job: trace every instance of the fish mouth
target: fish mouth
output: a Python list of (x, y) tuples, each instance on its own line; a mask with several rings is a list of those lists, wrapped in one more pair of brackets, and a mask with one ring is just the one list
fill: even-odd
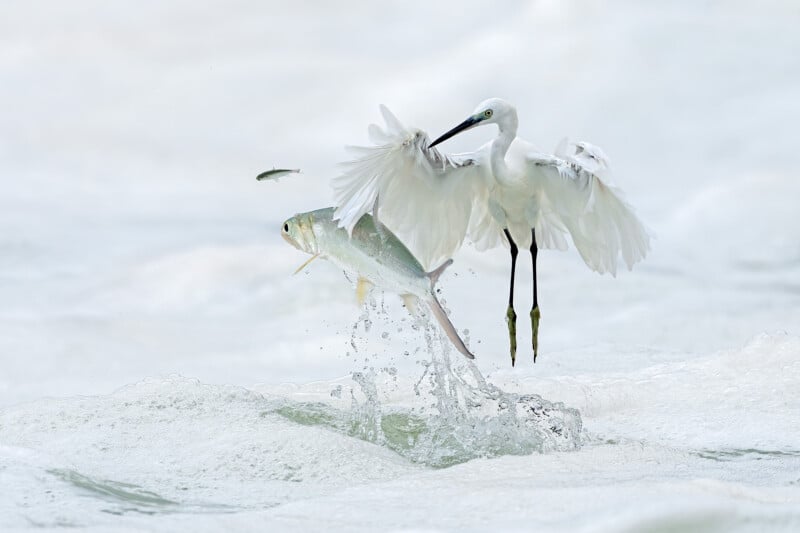
[(285, 221), (281, 229), (281, 235), (285, 241), (297, 249), (305, 253), (315, 254), (318, 252), (317, 247), (316, 238), (313, 232), (311, 220), (295, 217)]
[(294, 247), (298, 249), (300, 249), (300, 247), (298, 243), (286, 233), (283, 230), (281, 233), (282, 238), (288, 243)]
[(482, 118), (478, 118), (473, 116), (467, 119), (460, 124), (450, 130), (439, 137), (430, 144), (427, 148), (432, 148), (438, 144), (476, 125), (481, 122)]

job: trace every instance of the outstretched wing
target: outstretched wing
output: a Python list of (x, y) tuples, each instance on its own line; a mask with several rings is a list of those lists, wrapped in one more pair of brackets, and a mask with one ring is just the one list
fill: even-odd
[(544, 230), (543, 240), (551, 239), (558, 240), (558, 234), (568, 230), (577, 249), (588, 266), (598, 272), (616, 274), (618, 258), (622, 258), (629, 270), (645, 257), (650, 248), (650, 235), (629, 204), (625, 202), (620, 191), (604, 182), (600, 175), (608, 175), (608, 159), (599, 148), (587, 143), (571, 143), (563, 141), (556, 150), (557, 156), (534, 153), (528, 153), (528, 176), (539, 191), (539, 199), (526, 215), (530, 224), (537, 229), (537, 241), (540, 240), (539, 227)]
[(343, 164), (345, 172), (332, 180), (337, 208), (333, 217), (350, 232), (362, 215), (375, 209), (380, 221), (396, 234), (426, 268), (432, 268), (450, 257), (461, 245), (467, 233), (474, 209), (485, 209), (488, 186), (485, 151), (448, 156), (428, 147), (430, 139), (422, 130), (405, 128), (384, 105), (380, 107), (387, 129), (372, 124), (369, 129), (372, 146), (351, 148), (357, 158)]

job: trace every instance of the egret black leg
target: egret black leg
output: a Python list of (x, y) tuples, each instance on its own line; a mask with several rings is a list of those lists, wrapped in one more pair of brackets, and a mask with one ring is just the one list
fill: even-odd
[(518, 248), (511, 236), (507, 228), (503, 230), (509, 242), (511, 257), (511, 275), (509, 297), (508, 307), (506, 315), (506, 321), (508, 326), (510, 342), (510, 351), (512, 368), (515, 364), (517, 344), (516, 339), (516, 314), (513, 305), (516, 261), (518, 253)]
[(538, 330), (540, 318), (540, 313), (538, 304), (537, 283), (537, 262), (538, 248), (536, 238), (535, 229), (532, 229), (532, 243), (530, 249), (532, 260), (533, 284), (533, 303), (530, 315), (531, 319), (532, 335), (532, 344), (535, 364), (538, 353)]

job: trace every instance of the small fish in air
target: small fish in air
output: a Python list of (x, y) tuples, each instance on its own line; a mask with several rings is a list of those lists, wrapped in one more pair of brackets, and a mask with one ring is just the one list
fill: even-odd
[(419, 300), (426, 303), (439, 324), (454, 346), (467, 358), (474, 359), (474, 355), (469, 351), (435, 296), (434, 285), (443, 271), (453, 262), (451, 258), (431, 272), (426, 272), (419, 262), (402, 242), (386, 227), (375, 223), (375, 219), (369, 214), (363, 215), (353, 229), (352, 236), (333, 219), (335, 208), (331, 207), (296, 215), (285, 221), (282, 227), (282, 237), (290, 244), (301, 251), (312, 254), (311, 258), (298, 268), (297, 273), (317, 257), (328, 259), (341, 268), (358, 276), (357, 295), (359, 303), (363, 302), (370, 287), (375, 286), (401, 296), (409, 312), (413, 313)]
[(277, 181), (279, 178), (295, 173), (299, 173), (302, 171), (299, 169), (278, 169), (274, 168), (261, 173), (255, 178), (259, 181), (268, 180), (273, 180)]

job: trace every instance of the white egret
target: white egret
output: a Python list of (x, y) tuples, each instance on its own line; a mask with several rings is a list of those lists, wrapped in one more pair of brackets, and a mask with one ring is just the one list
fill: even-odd
[[(480, 251), (506, 241), (511, 251), (511, 277), (506, 321), (508, 325), (512, 366), (516, 358), (516, 315), (513, 302), (516, 260), (519, 247), (530, 248), (533, 268), (532, 343), (535, 362), (538, 351), (539, 312), (536, 271), (537, 253), (540, 248), (567, 249), (567, 233), (587, 265), (596, 272), (616, 274), (618, 258), (622, 258), (629, 269), (648, 253), (650, 237), (643, 225), (617, 191), (601, 180), (607, 172), (608, 160), (602, 150), (587, 143), (560, 142), (555, 155), (544, 154), (517, 136), (518, 121), (516, 109), (503, 99), (493, 98), (481, 103), (467, 119), (429, 144), (429, 137), (419, 129), (407, 129), (382, 105), (381, 110), (387, 126), (385, 130), (373, 124), (368, 128), (374, 146), (353, 148), (359, 157), (345, 164), (346, 172), (333, 180), (339, 224), (350, 231), (363, 214), (372, 211), (384, 224), (401, 237), (426, 268), (451, 256), (468, 236)], [(497, 136), (474, 152), (444, 156), (434, 146), (477, 125), (497, 124)]]

